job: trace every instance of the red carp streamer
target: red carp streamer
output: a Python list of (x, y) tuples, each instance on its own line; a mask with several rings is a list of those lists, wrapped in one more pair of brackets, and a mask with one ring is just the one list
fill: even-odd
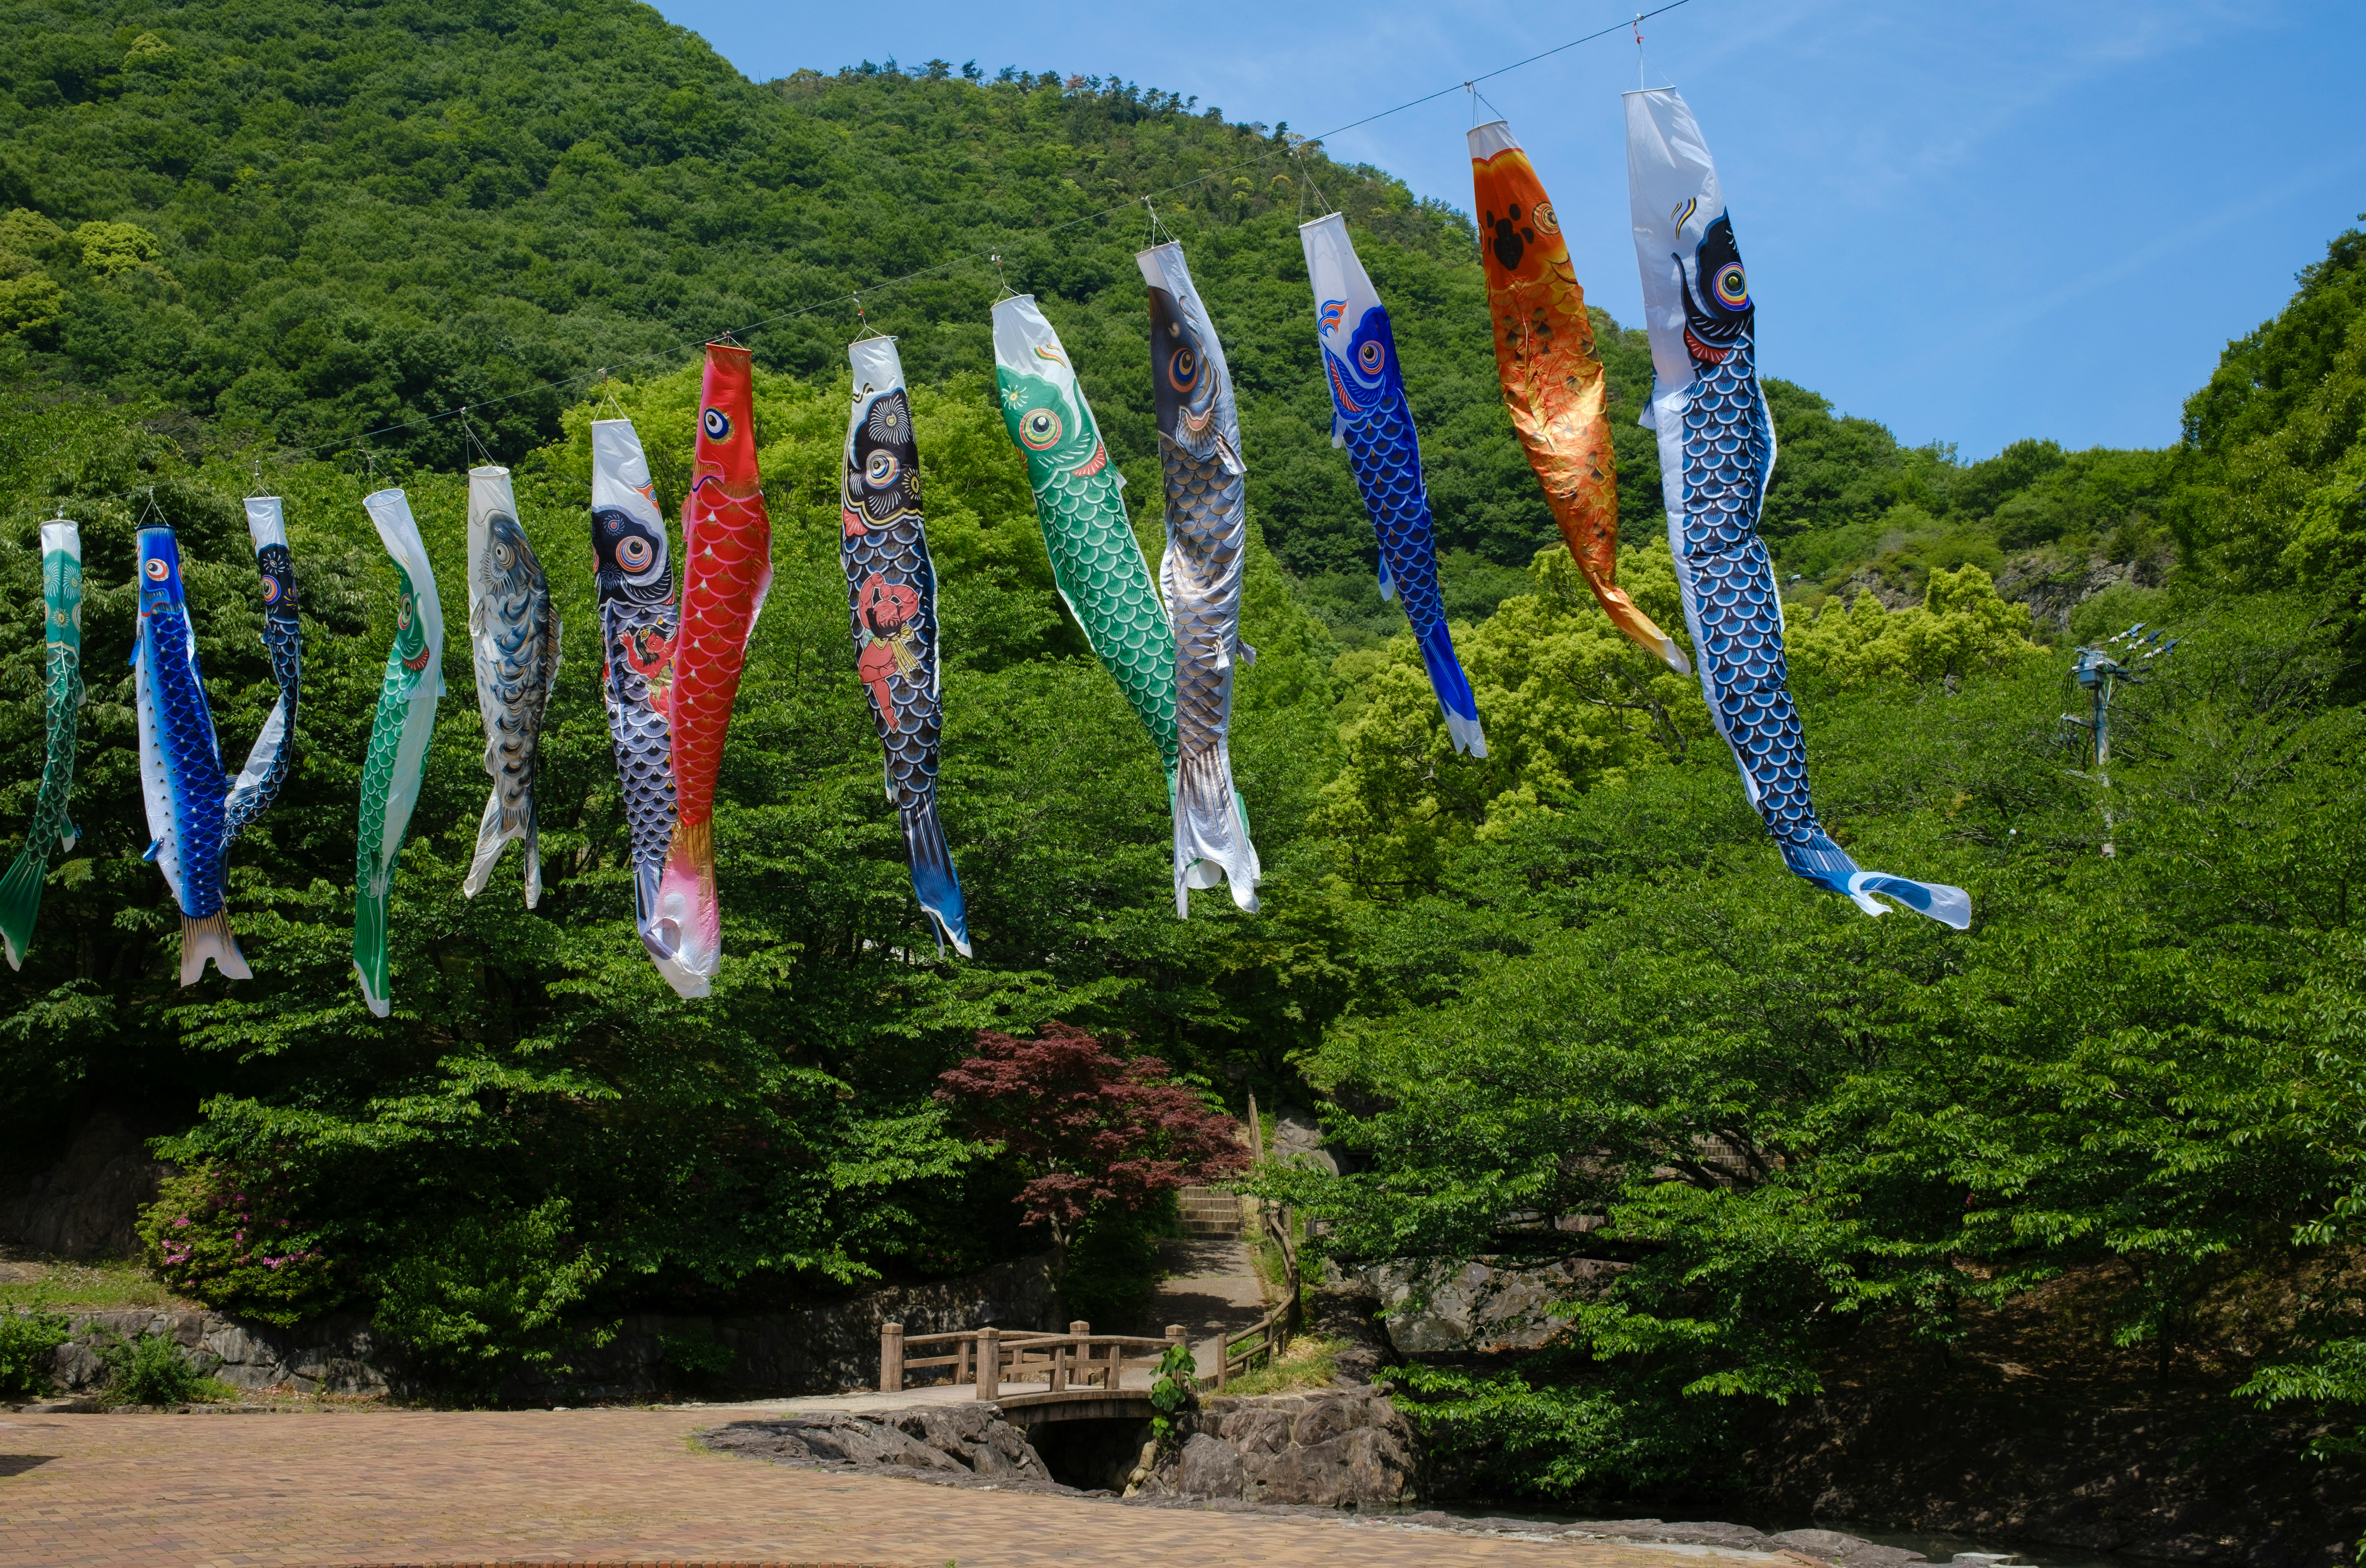
[(770, 524), (761, 491), (752, 419), (752, 375), (749, 351), (735, 345), (707, 344), (692, 485), (683, 505), (683, 586), (669, 715), (677, 818), (661, 877), (659, 909), (681, 923), (682, 965), (710, 982), (720, 964), (720, 923), (711, 827), (714, 791), (749, 637), (772, 580)]

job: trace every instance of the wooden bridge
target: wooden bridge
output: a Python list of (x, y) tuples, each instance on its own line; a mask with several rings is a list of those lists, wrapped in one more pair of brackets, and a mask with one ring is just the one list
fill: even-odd
[[(1169, 1348), (1186, 1344), (1186, 1328), (1168, 1325), (1162, 1337), (1094, 1334), (1087, 1321), (1077, 1320), (1065, 1333), (983, 1327), (907, 1337), (899, 1322), (882, 1325), (879, 1389), (884, 1394), (926, 1391), (933, 1398), (961, 1397), (955, 1391), (967, 1388), (974, 1399), (997, 1403), (1008, 1417), (1022, 1425), (1052, 1421), (1149, 1416), (1155, 1368)], [(1297, 1326), (1300, 1280), (1296, 1242), (1288, 1209), (1260, 1208), (1264, 1238), (1279, 1247), (1284, 1264), (1286, 1297), (1246, 1331), (1214, 1335), (1206, 1345), (1204, 1362), (1211, 1371), (1203, 1380), (1218, 1388), (1278, 1356)], [(909, 1374), (942, 1370), (944, 1382), (908, 1387)]]

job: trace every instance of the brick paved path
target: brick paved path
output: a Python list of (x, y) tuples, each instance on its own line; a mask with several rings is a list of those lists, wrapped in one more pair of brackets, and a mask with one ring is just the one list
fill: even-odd
[(1343, 1568), (1704, 1568), (1665, 1551), (1584, 1542), (1529, 1542), (1313, 1520), (1124, 1507), (1105, 1501), (941, 1488), (873, 1476), (804, 1472), (693, 1450), (685, 1439), (722, 1413), (682, 1409), (496, 1413), (350, 1413), (260, 1416), (0, 1416), (0, 1564), (56, 1568), (509, 1562), (859, 1563), (913, 1568), (1028, 1568), (1049, 1564), (1110, 1564), (1121, 1568), (1211, 1568), (1218, 1564), (1338, 1565)]

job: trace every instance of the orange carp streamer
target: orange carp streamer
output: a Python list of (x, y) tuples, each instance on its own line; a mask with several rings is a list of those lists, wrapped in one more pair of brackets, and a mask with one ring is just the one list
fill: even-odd
[(711, 826), (714, 792), (748, 644), (772, 579), (770, 526), (759, 473), (752, 412), (752, 374), (749, 352), (734, 344), (708, 344), (691, 487), (682, 509), (684, 548), (682, 607), (673, 653), (669, 716), (677, 818), (659, 887), (660, 917), (674, 921), (688, 995), (703, 995), (720, 964), (720, 935)]
[(1689, 663), (1678, 646), (1617, 584), (1617, 502), (1616, 470), (1607, 421), (1608, 389), (1583, 298), (1548, 195), (1506, 123), (1498, 119), (1469, 131), (1482, 256), (1494, 329), (1494, 347), (1504, 399), (1516, 432), (1572, 557), (1602, 606), (1620, 631), (1683, 674)]

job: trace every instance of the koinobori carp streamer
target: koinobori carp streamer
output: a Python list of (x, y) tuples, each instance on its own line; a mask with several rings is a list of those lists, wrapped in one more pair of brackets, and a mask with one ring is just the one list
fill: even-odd
[(1166, 540), (1159, 581), (1176, 635), (1177, 778), (1174, 809), (1174, 889), (1177, 916), (1189, 915), (1189, 887), (1213, 887), (1222, 877), (1239, 908), (1255, 913), (1260, 866), (1230, 768), (1229, 732), (1234, 670), (1255, 659), (1239, 636), (1240, 600), (1246, 557), (1245, 467), (1233, 389), (1220, 341), (1190, 277), (1180, 243), (1169, 242), (1136, 254), (1149, 294), (1153, 395), (1165, 491)]
[(50, 857), (71, 851), (80, 833), (67, 815), (75, 766), (79, 713), (85, 697), (79, 667), (83, 586), (80, 540), (77, 524), (62, 518), (40, 526), (45, 628), (45, 759), (37, 799), (23, 847), (0, 884), (0, 937), (12, 970), (20, 968), (37, 922)]
[(1618, 491), (1607, 415), (1608, 388), (1584, 299), (1557, 216), (1538, 175), (1506, 123), (1496, 119), (1467, 133), (1498, 371), (1507, 411), (1570, 552), (1599, 604), (1620, 631), (1681, 674), (1690, 671), (1683, 649), (1617, 585)]
[(509, 470), (497, 466), (470, 469), (468, 518), (468, 588), (472, 662), (479, 713), (486, 739), (484, 766), (492, 782), (463, 892), (472, 898), (483, 890), (506, 844), (515, 840), (523, 843), (525, 906), (536, 907), (542, 887), (535, 786), (543, 727), (559, 661), (560, 627), (545, 572), (517, 515)]
[(1377, 536), (1380, 592), (1403, 603), (1454, 746), (1459, 751), (1484, 758), (1486, 750), (1474, 696), (1456, 655), (1445, 615), (1437, 572), (1434, 527), (1419, 450), (1389, 316), (1353, 248), (1343, 217), (1335, 213), (1300, 226), (1316, 308), (1318, 344), (1334, 402), (1333, 444), (1344, 448)]
[(165, 877), (183, 918), (179, 982), (186, 987), (197, 981), (209, 959), (226, 977), (252, 977), (227, 919), (224, 871), (230, 836), (227, 807), (230, 782), (223, 771), (185, 600), (176, 538), (171, 526), (154, 524), (137, 530), (139, 617), (132, 659), (141, 781), (152, 841), (146, 853)]
[(918, 452), (910, 403), (894, 339), (873, 336), (848, 347), (853, 386), (842, 470), (840, 560), (846, 580), (858, 674), (865, 686), (883, 748), (886, 797), (898, 813), (916, 897), (941, 934), (965, 958), (972, 954), (963, 898), (940, 817), (936, 795), (942, 720), (936, 575), (926, 539)]
[(1123, 479), (1112, 464), (1076, 376), (1053, 328), (1031, 296), (1013, 296), (993, 306), (997, 382), (1007, 428), (1024, 456), (1056, 587), (1103, 666), (1110, 671), (1158, 750), (1173, 803), (1177, 750), (1175, 632), (1128, 519), (1122, 497)]
[(1688, 106), (1672, 88), (1626, 94), (1630, 205), (1657, 384), (1642, 421), (1658, 434), (1671, 550), (1710, 716), (1734, 753), (1748, 795), (1792, 872), (1813, 884), (1847, 896), (1870, 915), (1887, 914), (1877, 892), (1960, 931), (1970, 923), (1970, 900), (1960, 888), (1862, 870), (1826, 833), (1814, 813), (1805, 766), (1803, 728), (1787, 683), (1783, 611), (1772, 562), (1757, 528), (1776, 450), (1773, 424), (1754, 364), (1754, 304), (1711, 157)]
[(301, 632), (295, 580), (280, 497), (248, 497), (243, 505), (260, 578), (264, 612), (264, 638), (279, 694), (226, 799), (227, 832), (232, 839), (263, 815), (276, 800), (292, 763), (300, 693)]
[(660, 894), (661, 877), (676, 819), (669, 715), (678, 606), (666, 527), (642, 446), (631, 421), (621, 418), (592, 422), (592, 534), (602, 640), (603, 692), (627, 827), (634, 882), (636, 924), (646, 952), (667, 983), (684, 998), (705, 995), (705, 982), (682, 965), (680, 947), (689, 907), (667, 908)]
[(772, 577), (770, 525), (759, 470), (754, 429), (751, 355), (746, 348), (713, 342), (707, 345), (690, 491), (683, 502), (682, 597), (670, 684), (669, 720), (677, 818), (660, 883), (661, 902), (682, 908), (680, 960), (703, 996), (720, 966), (721, 939), (712, 829), (715, 788), (749, 642)]
[(364, 504), (398, 572), (399, 591), (395, 609), (395, 638), (387, 659), (362, 775), (357, 831), (357, 878), (352, 957), (370, 1012), (384, 1018), (390, 1010), (389, 922), (391, 891), (400, 854), (424, 777), (437, 703), (445, 689), (441, 668), (444, 635), (440, 601), (423, 542), (401, 489), (387, 489), (365, 497)]

